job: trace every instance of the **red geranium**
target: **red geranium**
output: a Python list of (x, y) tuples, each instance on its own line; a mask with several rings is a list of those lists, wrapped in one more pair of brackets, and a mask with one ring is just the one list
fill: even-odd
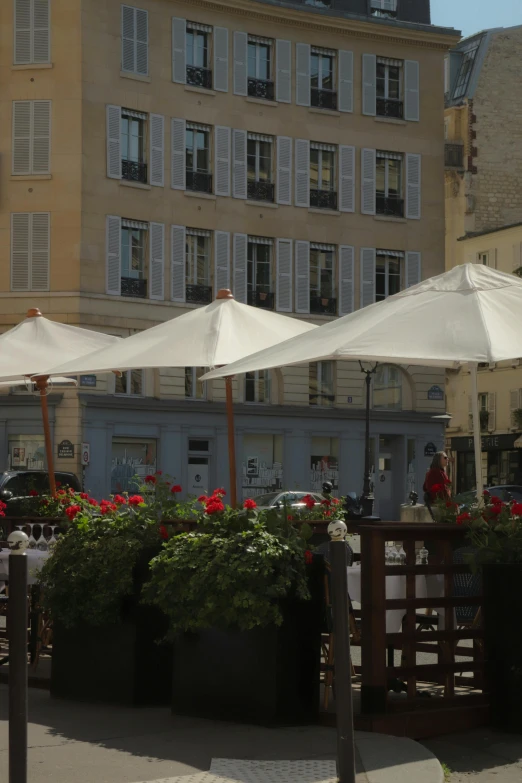
[(222, 497), (226, 495), (226, 490), (223, 488), (217, 488), (219, 489), (215, 489), (213, 493), (214, 496)]
[(209, 515), (221, 512), (225, 510), (225, 506), (218, 497), (215, 497), (210, 499), (205, 508), (205, 513)]
[(161, 470), (157, 470), (156, 473), (157, 476), (161, 476), (163, 473)]
[(62, 486), (60, 481), (56, 481), (55, 484), (57, 488), (61, 487)]
[(332, 496), (331, 501), (334, 505), (338, 505), (340, 504), (340, 500), (337, 498)]
[(198, 499), (198, 502), (202, 504), (206, 503), (208, 499), (209, 498), (205, 495), (201, 495)]
[(306, 564), (309, 565), (313, 563), (313, 554), (310, 550), (306, 550), (304, 554)]
[(119, 505), (127, 504), (126, 503), (126, 498), (123, 496), (118, 494), (114, 496), (114, 502)]
[(483, 496), (485, 497), (489, 497), (490, 495), (490, 493), (486, 488), (483, 492)]
[(287, 515), (287, 521), (293, 521), (294, 519), (295, 518), (291, 515)]
[(171, 489), (171, 493), (178, 493), (182, 492), (182, 487), (179, 485), (173, 485)]
[(458, 515), (456, 519), (456, 523), (457, 525), (461, 525), (465, 522), (466, 522), (470, 521), (471, 517), (470, 513), (468, 512), (464, 512), (459, 515)]
[(518, 502), (513, 502), (512, 506), (511, 507), (511, 511), (513, 516), (522, 516), (522, 503)]
[(159, 528), (159, 532), (162, 539), (167, 540), (169, 536), (168, 537), (168, 532), (166, 527), (162, 524)]
[(33, 489), (29, 491), (29, 496), (34, 497), (35, 497), (39, 495), (38, 491), (34, 489)]
[(89, 499), (89, 495), (87, 493), (83, 492), (81, 493), (80, 494), (80, 498), (83, 500), (87, 500)]
[(254, 499), (249, 498), (244, 501), (243, 508), (251, 510), (252, 509), (256, 509), (257, 505)]
[(89, 505), (94, 506), (92, 507), (97, 507), (98, 505), (98, 504), (97, 500), (93, 498), (89, 498)]
[(128, 501), (129, 505), (133, 506), (137, 506), (142, 503), (144, 502), (144, 500), (142, 496), (136, 495), (132, 495), (134, 496), (129, 497)]
[(60, 496), (65, 496), (66, 494), (65, 490), (60, 489), (57, 491), (57, 495)]
[(500, 497), (496, 496), (491, 496), (491, 503), (494, 505), (502, 505), (502, 500)]
[(328, 507), (329, 507), (332, 505), (332, 501), (329, 499), (325, 499), (321, 501), (321, 505)]
[(431, 488), (430, 490), (431, 494), (435, 495), (444, 492), (444, 485), (442, 484), (434, 484)]
[(42, 498), (40, 502), (40, 505), (44, 506), (48, 506), (49, 504), (49, 503), (48, 499), (44, 498)]
[(150, 474), (144, 477), (146, 478), (144, 479), (145, 483), (150, 484), (156, 484), (157, 480), (155, 476)]
[(7, 507), (7, 504), (3, 503), (5, 502), (0, 501), (0, 517), (4, 517), (5, 515), (5, 513), (4, 512)]
[(315, 501), (310, 494), (307, 494), (303, 499), (304, 504), (307, 506), (308, 510), (312, 510), (315, 507), (316, 503)]
[(72, 521), (75, 517), (81, 510), (81, 506), (79, 505), (72, 505), (65, 509), (65, 512), (69, 519), (70, 520)]

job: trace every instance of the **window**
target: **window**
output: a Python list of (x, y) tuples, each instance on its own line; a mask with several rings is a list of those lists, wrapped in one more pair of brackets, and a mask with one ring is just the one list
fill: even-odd
[(140, 298), (147, 298), (146, 262), (148, 224), (137, 224), (137, 221), (130, 221), (122, 220), (121, 239), (121, 295)]
[(247, 194), (249, 199), (272, 202), (274, 201), (273, 164), (273, 140), (271, 136), (266, 136), (259, 134), (249, 133), (247, 143)]
[(395, 18), (397, 15), (397, 0), (371, 0), (370, 10), (372, 16), (387, 18)]
[[(46, 466), (45, 448), (44, 437), (40, 435), (10, 435), (8, 439), (8, 469), (11, 470), (23, 469), (44, 470)], [(16, 483), (14, 487), (9, 486), (8, 489), (14, 493), (16, 492)]]
[(336, 179), (336, 147), (332, 145), (310, 142), (310, 206), (312, 207), (336, 210), (337, 206)]
[(333, 367), (333, 362), (315, 362), (309, 364), (309, 404), (325, 407), (332, 407), (335, 400), (334, 390)]
[(209, 304), (212, 300), (212, 292), (210, 278), (210, 260), (211, 232), (202, 230), (186, 228), (186, 302), (198, 304)]
[(186, 128), (186, 189), (196, 191), (208, 193), (212, 193), (212, 181), (210, 157), (210, 127), (202, 125), (197, 125), (193, 123), (187, 123)]
[(477, 45), (463, 53), (453, 92), (453, 99), (464, 96), (467, 90), (474, 62), (478, 48)]
[(490, 251), (482, 252), (478, 253), (478, 263), (496, 269), (497, 267), (496, 250), (492, 250), (494, 251)]
[(111, 493), (115, 494), (124, 492), (135, 493), (139, 491), (140, 485), (144, 480), (145, 476), (157, 472), (157, 445), (156, 440), (123, 438), (115, 438), (112, 442), (111, 467)]
[(403, 61), (388, 58), (378, 57), (377, 61), (376, 96), (377, 94), (376, 111), (377, 115), (387, 117), (403, 119)]
[(185, 367), (185, 398), (190, 399), (206, 399), (206, 383), (201, 380), (201, 376), (205, 374), (208, 370), (206, 368), (198, 367)]
[(489, 423), (489, 397), (488, 393), (480, 393), (478, 397), (479, 417), (480, 421), (480, 425), (481, 431), (487, 431)]
[(148, 76), (148, 12), (140, 9), (124, 5), (122, 5), (122, 71), (144, 76)]
[(386, 410), (402, 410), (402, 375), (399, 368), (389, 365), (379, 365), (375, 373), (373, 385), (373, 407)]
[(334, 88), (335, 84), (335, 70), (336, 52), (331, 50), (312, 47), (310, 63), (311, 83), (311, 105), (320, 108), (333, 110), (337, 110), (337, 93)]
[(310, 312), (314, 313), (335, 315), (337, 303), (335, 296), (335, 247), (332, 245), (312, 243), (310, 247)]
[(50, 0), (14, 0), (14, 64), (27, 64), (48, 63), (50, 59)]
[(121, 140), (122, 178), (126, 180), (144, 183), (147, 183), (147, 165), (145, 161), (145, 131), (147, 115), (130, 110), (122, 109), (120, 126), (121, 130)]
[(376, 156), (376, 213), (379, 214), (400, 217), (404, 217), (404, 200), (402, 196), (403, 190), (403, 156), (397, 153), (377, 151)]
[(248, 95), (259, 98), (274, 101), (274, 84), (272, 74), (272, 40), (255, 36), (248, 36)]
[(210, 44), (212, 29), (211, 27), (197, 23), (187, 22), (186, 33), (186, 82), (191, 85), (201, 87), (207, 89), (212, 89), (212, 72), (210, 68)]
[(253, 305), (267, 309), (273, 309), (274, 305), (274, 295), (271, 290), (272, 240), (262, 237), (254, 237), (250, 236), (248, 240), (247, 263), (247, 298), (248, 304)]
[(121, 373), (121, 376), (115, 378), (115, 395), (138, 396), (143, 396), (144, 390), (144, 384), (143, 380), (144, 370), (128, 370)]
[(51, 101), (34, 100), (36, 101), (13, 101), (13, 112), (12, 175), (46, 174), (50, 173), (50, 144), (51, 122)]
[(269, 370), (263, 371), (247, 372), (245, 376), (245, 402), (250, 403), (261, 403), (266, 404), (270, 403), (271, 390), (270, 375)]
[(392, 295), (397, 293), (401, 290), (402, 274), (403, 254), (398, 251), (377, 250), (376, 255), (376, 294), (375, 301), (381, 301)]
[(50, 213), (12, 213), (11, 218), (11, 291), (49, 291), (50, 241)]

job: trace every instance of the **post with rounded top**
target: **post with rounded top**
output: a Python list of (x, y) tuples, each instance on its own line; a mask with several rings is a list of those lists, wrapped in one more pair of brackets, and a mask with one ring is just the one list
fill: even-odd
[(23, 531), (17, 530), (9, 534), (8, 541), (10, 551), (9, 560), (9, 593), (7, 625), (9, 644), (9, 783), (27, 783), (27, 733), (28, 711), (27, 636), (28, 612), (27, 589), (27, 557), (25, 552), (29, 543), (28, 537)]
[(343, 521), (335, 520), (328, 525), (330, 540), (329, 552), (331, 571), (331, 589), (334, 637), (334, 674), (337, 730), (337, 767), (339, 783), (355, 783), (355, 763), (354, 734), (349, 623), (349, 610), (347, 568), (347, 558), (345, 538), (347, 533), (347, 527)]
[[(237, 508), (237, 478), (236, 467), (235, 434), (233, 402), (232, 376), (226, 376), (225, 380), (227, 421), (228, 435), (229, 467), (230, 499), (232, 508)], [(216, 300), (227, 300), (234, 299), (232, 292), (228, 289), (220, 289), (217, 294)]]

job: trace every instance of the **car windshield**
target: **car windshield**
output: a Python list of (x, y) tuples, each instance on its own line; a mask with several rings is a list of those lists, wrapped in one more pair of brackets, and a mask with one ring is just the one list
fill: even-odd
[(270, 505), (275, 502), (275, 500), (279, 497), (280, 493), (270, 493), (262, 495), (255, 497), (255, 500), (258, 506), (265, 506)]

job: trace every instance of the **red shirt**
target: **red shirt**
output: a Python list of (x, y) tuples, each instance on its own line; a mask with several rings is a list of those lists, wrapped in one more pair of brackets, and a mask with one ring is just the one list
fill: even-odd
[[(430, 468), (426, 475), (423, 487), (423, 491), (430, 494), (430, 498), (433, 502), (438, 498), (447, 499), (451, 499), (451, 493), (449, 488), (451, 483), (444, 469), (440, 468)], [(438, 485), (443, 489), (434, 492), (432, 488)]]

